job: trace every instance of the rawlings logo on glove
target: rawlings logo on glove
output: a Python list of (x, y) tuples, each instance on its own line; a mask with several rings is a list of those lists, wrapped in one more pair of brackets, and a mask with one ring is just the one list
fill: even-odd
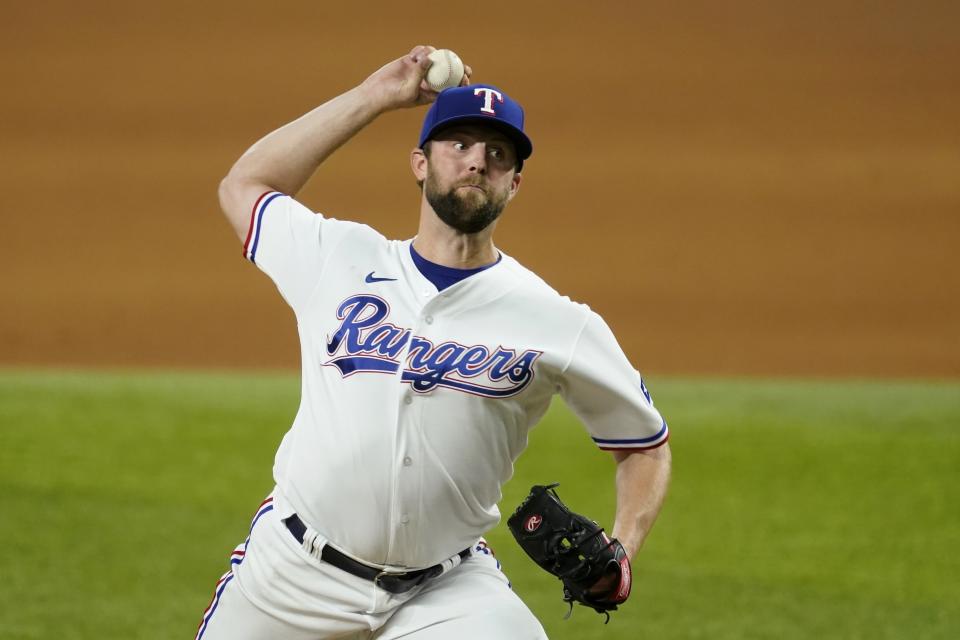
[(631, 586), (631, 572), (629, 559), (619, 541), (608, 538), (598, 524), (586, 517), (570, 511), (553, 490), (558, 484), (546, 486), (536, 485), (508, 521), (508, 527), (519, 544), (535, 563), (561, 580), (563, 584), (563, 598), (570, 606), (569, 616), (575, 601), (607, 616), (628, 598)]

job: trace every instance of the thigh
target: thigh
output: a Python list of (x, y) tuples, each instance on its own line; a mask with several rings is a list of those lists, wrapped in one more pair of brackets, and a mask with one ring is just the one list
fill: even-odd
[(408, 639), (413, 640), (487, 640), (493, 638), (515, 640), (541, 640), (547, 638), (543, 628), (530, 610), (512, 590), (506, 577), (500, 570), (497, 562), (492, 556), (481, 553), (473, 555), (461, 565), (430, 584), (407, 603), (403, 604), (374, 637), (378, 640)]
[(217, 583), (212, 601), (205, 611), (197, 632), (196, 640), (304, 640), (369, 638), (372, 627), (381, 623), (388, 616), (375, 608), (373, 584), (351, 576), (312, 557), (300, 547), (277, 517), (272, 498), (268, 498), (256, 512), (246, 541), (231, 554), (230, 571)]
[(232, 573), (229, 573), (218, 583), (213, 600), (204, 615), (196, 636), (197, 640), (317, 640), (317, 635), (286, 623), (266, 613), (251, 603), (240, 588)]

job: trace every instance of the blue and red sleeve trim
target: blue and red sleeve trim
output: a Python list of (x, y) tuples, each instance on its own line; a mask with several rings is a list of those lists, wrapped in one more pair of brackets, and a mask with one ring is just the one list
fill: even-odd
[(641, 450), (657, 448), (669, 440), (669, 431), (666, 422), (663, 420), (661, 428), (656, 435), (645, 438), (619, 439), (614, 439), (592, 438), (599, 448), (605, 450)]
[(250, 224), (246, 240), (243, 246), (243, 253), (244, 257), (256, 265), (256, 252), (258, 247), (263, 216), (266, 209), (270, 202), (283, 194), (275, 191), (267, 191), (258, 198), (253, 207), (251, 214)]

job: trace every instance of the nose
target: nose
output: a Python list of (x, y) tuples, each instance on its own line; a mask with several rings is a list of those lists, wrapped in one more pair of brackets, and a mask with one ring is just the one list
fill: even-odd
[(486, 174), (486, 147), (485, 143), (479, 142), (474, 144), (470, 148), (468, 157), (469, 165), (469, 171), (472, 173)]

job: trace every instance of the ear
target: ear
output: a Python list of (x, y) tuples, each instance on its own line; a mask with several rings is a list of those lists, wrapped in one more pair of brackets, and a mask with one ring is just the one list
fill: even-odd
[(522, 173), (515, 173), (512, 179), (509, 192), (508, 193), (508, 201), (513, 199), (519, 190), (522, 179)]
[(417, 181), (421, 181), (426, 180), (428, 160), (423, 150), (419, 148), (415, 148), (411, 151), (410, 158), (411, 168), (415, 176)]

